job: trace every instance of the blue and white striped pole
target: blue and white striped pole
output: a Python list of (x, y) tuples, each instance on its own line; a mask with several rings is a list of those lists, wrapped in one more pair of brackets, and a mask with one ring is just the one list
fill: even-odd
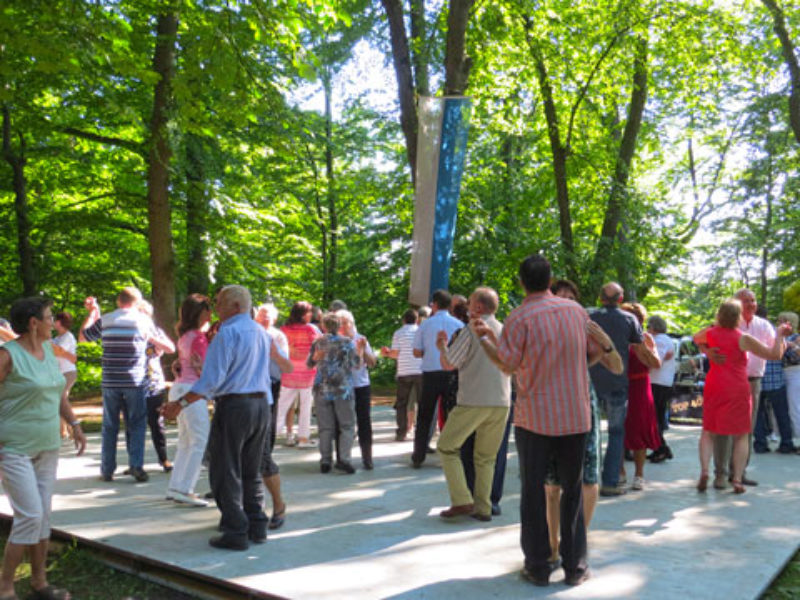
[(471, 104), (471, 99), (464, 97), (419, 97), (419, 127), (417, 161), (417, 178), (415, 194), (415, 211), (410, 280), (409, 303), (416, 305), (427, 305), (433, 292), (438, 289), (447, 289), (449, 282), (449, 270), (452, 253), (461, 180), (464, 168)]

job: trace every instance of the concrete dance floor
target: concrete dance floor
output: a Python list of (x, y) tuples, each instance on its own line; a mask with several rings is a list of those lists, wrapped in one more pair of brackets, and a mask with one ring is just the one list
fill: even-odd
[[(590, 563), (594, 578), (576, 589), (563, 585), (563, 571), (554, 572), (549, 588), (537, 588), (519, 578), (523, 558), (519, 546), (519, 481), (515, 449), (512, 441), (501, 515), (488, 524), (469, 519), (444, 523), (437, 513), (449, 504), (438, 457), (430, 456), (420, 471), (409, 468), (410, 443), (393, 441), (393, 411), (387, 407), (373, 407), (375, 470), (349, 475), (319, 473), (317, 450), (276, 447), (276, 459), (280, 466), (288, 509), (285, 527), (271, 535), (268, 542), (244, 552), (219, 551), (207, 545), (219, 519), (216, 507), (191, 508), (164, 501), (168, 475), (161, 473), (148, 442), (150, 482), (139, 484), (120, 474), (113, 483), (99, 482), (99, 434), (91, 435), (87, 456), (76, 458), (65, 445), (59, 468), (59, 479), (54, 500), (53, 526), (72, 534), (278, 596), (307, 599), (452, 598), (720, 598), (741, 599), (758, 597), (797, 549), (800, 532), (800, 455), (755, 454), (749, 474), (761, 483), (741, 496), (710, 489), (704, 496), (695, 492), (697, 428), (675, 426), (667, 433), (676, 458), (663, 464), (645, 466), (646, 490), (617, 498), (600, 500), (589, 536)], [(197, 490), (207, 491), (207, 475), (204, 471)], [(0, 500), (0, 512), (10, 512), (5, 497)], [(119, 458), (127, 460), (121, 446)]]

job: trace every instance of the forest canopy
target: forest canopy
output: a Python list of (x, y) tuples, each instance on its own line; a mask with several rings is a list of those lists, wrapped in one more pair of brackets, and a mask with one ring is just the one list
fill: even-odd
[(47, 293), (62, 308), (82, 316), (84, 296), (97, 295), (108, 310), (119, 287), (135, 284), (153, 299), (159, 324), (171, 332), (177, 304), (189, 292), (209, 293), (230, 282), (248, 286), (258, 302), (271, 298), (285, 317), (292, 302), (303, 299), (325, 307), (334, 297), (344, 299), (375, 346), (386, 342), (407, 305), (416, 155), (416, 100), (422, 95), (464, 94), (472, 98), (473, 108), (451, 270), (451, 291), (466, 294), (480, 284), (498, 289), (504, 314), (521, 300), (515, 269), (525, 255), (541, 251), (551, 259), (556, 274), (576, 281), (586, 304), (594, 304), (601, 282), (618, 279), (628, 295), (668, 318), (672, 331), (687, 332), (710, 319), (719, 301), (743, 285), (752, 287), (769, 312), (800, 308), (798, 260), (800, 256), (800, 4), (783, 0), (492, 0), (253, 0), (240, 2), (201, 0), (7, 0), (0, 8), (0, 108), (2, 112), (2, 160), (0, 164), (0, 253), (0, 315), (21, 294)]

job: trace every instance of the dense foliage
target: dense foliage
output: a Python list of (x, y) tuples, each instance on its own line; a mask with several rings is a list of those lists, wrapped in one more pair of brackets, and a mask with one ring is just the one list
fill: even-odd
[[(800, 210), (799, 143), (790, 118), (800, 35), (800, 5), (787, 2), (667, 0), (498, 0), (494, 2), (363, 0), (194, 1), (144, 0), (9, 0), (0, 7), (0, 105), (4, 122), (0, 171), (0, 314), (21, 293), (42, 292), (81, 316), (83, 296), (94, 293), (108, 309), (119, 286), (133, 284), (153, 295), (154, 268), (173, 274), (175, 292), (160, 290), (171, 308), (188, 292), (207, 292), (227, 283), (247, 284), (257, 300), (272, 298), (283, 312), (298, 298), (325, 305), (333, 298), (345, 299), (375, 346), (387, 343), (406, 305), (413, 204), (408, 131), (401, 127), (398, 96), (390, 70), (405, 63), (412, 94), (464, 88), (473, 99), (472, 123), (452, 267), (452, 290), (464, 293), (482, 283), (499, 289), (505, 312), (520, 299), (514, 273), (520, 259), (534, 250), (550, 255), (559, 274), (575, 279), (589, 304), (602, 280), (619, 279), (631, 295), (671, 318), (674, 328), (686, 331), (709, 319), (717, 302), (742, 285), (752, 286), (772, 313), (797, 303)], [(157, 303), (158, 320), (169, 329), (176, 314)], [(406, 62), (394, 60), (406, 34)], [(177, 35), (164, 34), (170, 19), (177, 18)], [(449, 51), (461, 39), (464, 53)]]

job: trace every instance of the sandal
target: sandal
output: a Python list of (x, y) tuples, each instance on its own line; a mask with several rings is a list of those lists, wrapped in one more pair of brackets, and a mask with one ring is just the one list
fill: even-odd
[(33, 600), (71, 600), (72, 596), (70, 592), (64, 589), (57, 588), (50, 585), (44, 587), (37, 590), (36, 589), (32, 590), (32, 594), (28, 597)]
[(734, 480), (730, 483), (732, 483), (733, 491), (734, 494), (741, 494), (745, 493), (746, 490), (744, 486), (741, 481)]
[(285, 502), (282, 509), (280, 512), (274, 512), (272, 516), (269, 520), (268, 527), (269, 530), (276, 530), (283, 526), (285, 521), (286, 507), (287, 509)]
[(707, 489), (709, 476), (706, 472), (705, 474), (701, 474), (696, 487), (697, 491), (701, 493), (705, 492)]

